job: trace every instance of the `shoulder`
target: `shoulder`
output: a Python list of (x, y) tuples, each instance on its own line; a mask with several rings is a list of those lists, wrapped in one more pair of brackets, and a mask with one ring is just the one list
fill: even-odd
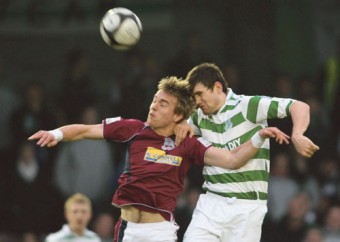
[(93, 242), (100, 242), (101, 240), (98, 235), (94, 232), (89, 230), (86, 230), (86, 237), (88, 238)]
[(147, 125), (143, 122), (139, 120), (133, 119), (124, 119), (120, 117), (115, 117), (117, 118), (109, 118), (104, 120), (103, 123), (104, 138), (109, 140), (126, 141), (130, 139), (136, 134), (143, 130)]
[(59, 231), (58, 231), (54, 233), (49, 234), (45, 239), (44, 242), (58, 242), (62, 241), (68, 237), (69, 235), (62, 230), (61, 230)]
[(114, 125), (112, 124), (124, 126), (125, 125), (142, 126), (146, 125), (141, 120), (133, 119), (125, 119), (121, 117), (110, 117), (112, 118), (107, 118), (103, 120), (103, 124), (106, 125)]

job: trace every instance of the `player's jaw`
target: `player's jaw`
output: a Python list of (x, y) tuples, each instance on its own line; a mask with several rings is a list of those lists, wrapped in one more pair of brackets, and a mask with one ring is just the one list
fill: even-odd
[(217, 105), (210, 101), (211, 102), (201, 100), (198, 104), (197, 102), (197, 107), (200, 108), (205, 115), (215, 114), (219, 109), (217, 106)]

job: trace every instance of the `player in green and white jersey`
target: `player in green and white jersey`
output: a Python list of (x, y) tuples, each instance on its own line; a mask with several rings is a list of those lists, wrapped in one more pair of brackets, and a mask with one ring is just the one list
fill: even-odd
[[(214, 146), (230, 150), (234, 149), (251, 138), (254, 133), (260, 129), (267, 126), (267, 120), (280, 118), (291, 117), (293, 125), (291, 138), (297, 152), (305, 157), (310, 157), (320, 148), (304, 135), (309, 125), (309, 106), (303, 102), (287, 98), (237, 95), (230, 89), (221, 71), (215, 64), (204, 63), (193, 68), (188, 74), (187, 78), (198, 108), (188, 121), (196, 133), (211, 142)], [(203, 174), (205, 181), (203, 185), (206, 194), (201, 194), (194, 212), (193, 217), (184, 237), (185, 242), (215, 241), (236, 242), (255, 242), (260, 240), (262, 223), (267, 210), (268, 182), (270, 169), (269, 152), (270, 154), (268, 139), (255, 156), (244, 166), (237, 170), (229, 170), (207, 165), (203, 169)]]

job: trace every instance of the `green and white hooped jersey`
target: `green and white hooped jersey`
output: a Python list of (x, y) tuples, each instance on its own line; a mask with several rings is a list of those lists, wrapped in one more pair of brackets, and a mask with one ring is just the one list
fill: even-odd
[[(225, 104), (215, 115), (204, 115), (201, 109), (196, 110), (188, 121), (194, 127), (196, 134), (201, 136), (208, 140), (216, 147), (232, 150), (243, 143), (250, 139), (254, 133), (264, 127), (268, 127), (267, 120), (270, 119), (283, 118), (290, 115), (290, 108), (295, 100), (286, 98), (281, 98), (261, 96), (253, 96), (237, 95), (229, 88)], [(203, 174), (205, 181), (202, 189), (227, 197), (235, 197), (239, 199), (248, 199), (253, 200), (258, 199), (263, 200), (267, 200), (269, 172), (270, 170), (270, 154), (269, 149), (270, 143), (268, 138), (254, 157), (248, 161), (246, 165), (237, 170), (232, 170), (211, 166), (205, 166), (203, 169)]]

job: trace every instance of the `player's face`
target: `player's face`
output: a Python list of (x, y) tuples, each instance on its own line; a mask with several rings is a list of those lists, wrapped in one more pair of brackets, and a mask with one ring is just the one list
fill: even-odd
[(87, 226), (91, 218), (92, 214), (91, 209), (88, 204), (78, 203), (73, 203), (67, 210), (65, 216), (66, 214), (66, 219), (72, 231), (77, 233), (82, 234)]
[(220, 86), (218, 82), (217, 81), (214, 85), (213, 89), (209, 89), (205, 86), (203, 84), (199, 83), (196, 84), (193, 90), (193, 95), (195, 99), (195, 101), (198, 107), (202, 110), (205, 115), (213, 114), (217, 112), (223, 104), (224, 103), (221, 104), (219, 97), (220, 90), (221, 90)]
[(150, 106), (147, 122), (149, 125), (155, 129), (161, 128), (165, 128), (171, 125), (173, 125), (178, 121), (179, 117), (179, 116), (174, 113), (175, 108), (177, 104), (177, 98), (172, 95), (165, 92), (161, 90), (156, 93)]

